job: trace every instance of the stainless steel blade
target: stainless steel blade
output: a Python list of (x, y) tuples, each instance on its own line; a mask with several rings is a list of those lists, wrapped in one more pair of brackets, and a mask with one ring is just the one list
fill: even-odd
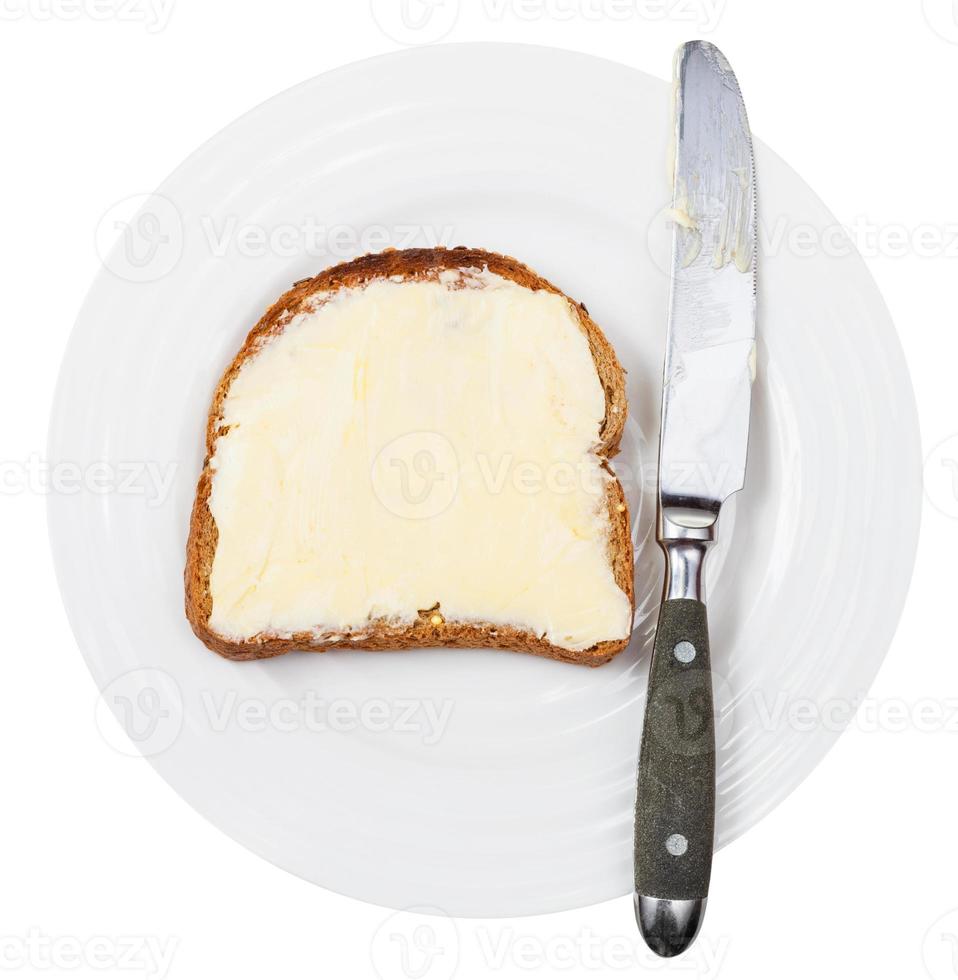
[(712, 44), (696, 40), (680, 47), (675, 61), (673, 242), (668, 342), (665, 362), (659, 461), (660, 516), (665, 522), (688, 528), (712, 526), (725, 499), (744, 484), (751, 392), (755, 369), (756, 248), (757, 231), (753, 152), (745, 107), (735, 75), (721, 52)]

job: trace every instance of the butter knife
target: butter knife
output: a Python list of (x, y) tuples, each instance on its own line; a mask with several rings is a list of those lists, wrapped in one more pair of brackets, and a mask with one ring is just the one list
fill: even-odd
[(674, 956), (692, 944), (701, 924), (708, 894), (714, 841), (715, 779), (714, 719), (708, 632), (703, 577), (706, 556), (718, 533), (722, 503), (744, 485), (752, 382), (755, 366), (756, 253), (756, 209), (753, 152), (745, 108), (735, 75), (723, 54), (711, 43), (693, 40), (677, 50), (674, 74), (674, 123), (673, 226), (668, 336), (664, 370), (659, 453), (657, 538), (666, 555), (665, 583), (653, 650), (639, 760), (634, 839), (636, 920), (647, 944), (660, 956)]

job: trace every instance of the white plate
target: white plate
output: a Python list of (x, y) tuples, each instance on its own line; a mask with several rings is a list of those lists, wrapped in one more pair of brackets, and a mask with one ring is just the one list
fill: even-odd
[[(294, 281), (371, 246), (411, 244), (408, 230), (516, 255), (588, 306), (627, 366), (633, 419), (618, 466), (637, 501), (635, 471), (650, 483), (665, 330), (667, 234), (664, 219), (668, 86), (623, 66), (576, 54), (515, 45), (435, 46), (373, 60), (313, 79), (257, 108), (205, 144), (172, 175), (123, 233), (85, 303), (65, 358), (52, 420), (50, 459), (79, 464), (89, 488), (50, 496), (50, 527), (60, 584), (76, 637), (101, 690), (139, 748), (180, 794), (226, 833), (283, 868), (336, 891), (390, 906), (430, 905), (461, 916), (553, 912), (630, 892), (634, 773), (661, 565), (651, 534), (652, 500), (647, 494), (638, 518), (637, 631), (630, 649), (597, 671), (501, 652), (294, 655), (248, 665), (222, 661), (195, 640), (182, 614), (182, 559), (208, 404), (216, 380), (262, 309)], [(720, 715), (717, 844), (736, 838), (786, 796), (820, 760), (872, 679), (889, 645), (910, 578), (919, 515), (919, 439), (909, 379), (889, 316), (860, 259), (833, 237), (809, 249), (807, 233), (834, 228), (835, 221), (807, 186), (761, 143), (756, 148), (762, 229), (760, 337), (747, 488), (723, 525), (721, 550), (711, 569), (710, 615)], [(322, 255), (305, 255), (294, 230), (310, 216), (332, 231), (332, 247)], [(280, 232), (263, 256), (253, 240), (221, 250), (219, 237), (246, 224)], [(167, 496), (142, 467), (176, 467)], [(444, 729), (425, 712), (452, 709)], [(311, 691), (328, 706), (296, 706)], [(273, 721), (257, 722), (257, 703), (273, 710)]]

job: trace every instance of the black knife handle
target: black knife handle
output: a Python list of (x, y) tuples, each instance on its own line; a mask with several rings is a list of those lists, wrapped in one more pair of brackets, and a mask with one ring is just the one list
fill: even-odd
[(674, 900), (705, 899), (708, 893), (714, 842), (715, 758), (714, 718), (706, 607), (696, 599), (675, 598), (664, 601), (660, 608), (650, 672), (639, 762), (634, 841), (636, 895)]

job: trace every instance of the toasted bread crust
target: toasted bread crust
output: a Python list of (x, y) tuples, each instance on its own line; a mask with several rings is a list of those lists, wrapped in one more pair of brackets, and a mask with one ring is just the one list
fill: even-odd
[[(414, 623), (400, 626), (376, 620), (336, 641), (318, 640), (309, 631), (286, 636), (264, 633), (245, 641), (233, 641), (212, 631), (208, 624), (213, 605), (209, 584), (219, 534), (208, 504), (212, 483), (210, 463), (218, 436), (222, 433), (222, 408), (230, 386), (246, 360), (306, 308), (308, 299), (318, 292), (359, 287), (375, 279), (432, 280), (446, 269), (483, 269), (531, 289), (565, 295), (516, 259), (487, 251), (462, 247), (452, 248), (392, 250), (366, 255), (298, 282), (265, 312), (220, 380), (213, 397), (206, 430), (206, 454), (191, 517), (184, 576), (186, 614), (195, 634), (208, 648), (231, 660), (249, 660), (266, 658), (297, 650), (323, 651), (333, 649), (392, 650), (429, 647), (496, 648), (526, 652), (568, 662), (597, 666), (606, 662), (628, 644), (628, 639), (604, 641), (582, 651), (573, 651), (557, 646), (526, 630), (483, 623), (444, 621), (439, 627), (431, 623), (432, 610), (421, 610)], [(609, 458), (617, 452), (627, 413), (624, 372), (614, 351), (583, 305), (570, 300), (586, 338), (606, 397), (606, 413), (600, 432), (599, 454)], [(610, 525), (609, 554), (615, 580), (634, 607), (633, 552), (627, 503), (618, 480), (608, 482), (607, 501)]]

